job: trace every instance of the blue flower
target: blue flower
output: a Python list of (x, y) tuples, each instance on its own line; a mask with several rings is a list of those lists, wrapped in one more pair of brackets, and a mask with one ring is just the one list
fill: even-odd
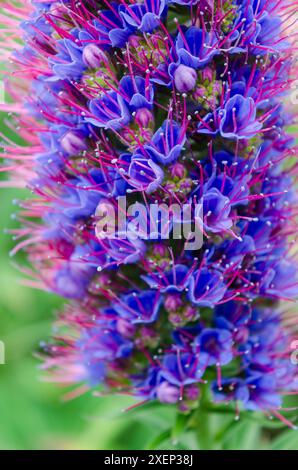
[[(92, 266), (84, 259), (93, 248), (87, 245), (82, 248), (78, 246), (73, 252), (67, 262), (62, 264), (60, 269), (57, 272), (54, 279), (54, 290), (57, 294), (70, 299), (82, 299), (86, 293), (90, 280), (94, 274), (95, 268)], [(99, 261), (99, 256), (97, 261)]]
[(128, 5), (120, 5), (119, 12), (124, 21), (124, 23), (128, 25), (128, 27), (140, 30), (142, 32), (151, 32), (159, 26), (162, 18), (166, 15), (167, 11), (166, 0), (143, 0), (143, 2), (127, 6)]
[(100, 242), (103, 250), (107, 255), (114, 263), (117, 266), (135, 263), (137, 263), (144, 255), (146, 251), (146, 245), (142, 240), (135, 238), (130, 237), (128, 233), (116, 232), (115, 238), (110, 237), (110, 238), (101, 239)]
[[(216, 49), (217, 40), (214, 34), (207, 33), (195, 26), (192, 26), (185, 31), (179, 33), (176, 40), (175, 47), (178, 58), (178, 64), (182, 64), (195, 69), (201, 68), (211, 61), (213, 57), (220, 52)], [(170, 74), (173, 74), (176, 68), (176, 64), (171, 64), (170, 69)]]
[(139, 293), (132, 293), (127, 295), (123, 297), (117, 302), (113, 303), (113, 307), (118, 313), (122, 317), (136, 324), (139, 323), (151, 323), (157, 320), (161, 303), (161, 298), (158, 292), (153, 290), (148, 290), (146, 291), (142, 291)]
[(198, 306), (205, 307), (213, 307), (222, 300), (225, 294), (227, 287), (224, 282), (222, 278), (220, 273), (215, 271), (211, 272), (207, 268), (203, 268), (194, 272), (190, 278), (189, 285), (189, 290), (188, 295), (191, 302)]
[(120, 81), (119, 88), (120, 96), (119, 100), (124, 102), (127, 106), (131, 113), (139, 109), (144, 108), (151, 109), (153, 105), (154, 94), (154, 90), (152, 84), (146, 83), (145, 79), (139, 76), (124, 76)]
[(255, 136), (262, 127), (262, 124), (256, 119), (256, 107), (253, 99), (249, 97), (247, 98), (237, 94), (235, 95), (227, 101), (224, 107), (220, 112), (220, 116), (221, 116), (219, 128), (222, 137), (230, 139), (250, 139)]
[(109, 325), (102, 324), (100, 321), (99, 324), (89, 329), (85, 330), (83, 335), (78, 342), (78, 346), (83, 358), (83, 363), (88, 373), (88, 381), (92, 387), (96, 385), (104, 380), (108, 363), (117, 359), (130, 357), (133, 347), (133, 343), (123, 337)]
[(144, 156), (140, 153), (134, 154), (130, 164), (128, 173), (129, 175), (129, 181), (130, 185), (140, 191), (144, 191), (150, 193), (156, 191), (160, 185), (164, 177), (164, 173), (162, 169), (151, 159)]
[(179, 155), (181, 154), (186, 137), (185, 132), (175, 121), (171, 120), (166, 120), (153, 136), (149, 144), (145, 145), (145, 149), (152, 159), (164, 165), (167, 165), (178, 159)]
[(199, 382), (204, 373), (205, 369), (198, 359), (195, 354), (189, 353), (182, 353), (181, 354), (179, 350), (177, 353), (167, 354), (165, 355), (162, 363), (161, 372), (161, 376), (171, 384), (179, 387)]
[(111, 5), (111, 9), (99, 12), (98, 19), (94, 19), (93, 25), (95, 29), (98, 33), (98, 45), (104, 50), (110, 49), (112, 47), (125, 47), (126, 44), (130, 36), (135, 29), (124, 24), (123, 19), (120, 15), (118, 11), (119, 4), (112, 2)]
[(240, 401), (243, 403), (247, 403), (249, 398), (249, 390), (244, 380), (234, 377), (236, 378), (225, 378), (221, 381), (220, 388), (217, 382), (213, 382), (212, 387), (212, 392), (215, 402), (221, 402)]
[(86, 117), (85, 121), (90, 123), (97, 127), (100, 127), (108, 129), (117, 130), (126, 125), (130, 121), (131, 117), (130, 113), (123, 100), (120, 100), (117, 92), (113, 91), (109, 91), (98, 98), (92, 99), (89, 105), (89, 108), (91, 115)]
[(149, 275), (142, 276), (142, 280), (143, 278), (151, 288), (156, 289), (163, 293), (166, 292), (181, 292), (187, 287), (189, 278), (189, 270), (186, 266), (182, 265), (175, 265), (172, 269), (162, 272), (153, 273)]
[[(83, 47), (80, 43), (79, 36), (80, 38), (80, 32), (77, 30), (73, 30), (72, 35), (74, 36), (74, 40), (69, 39), (65, 39), (58, 41), (58, 48), (59, 52), (52, 58), (50, 58), (49, 62), (57, 79), (78, 80), (80, 79), (86, 67), (83, 60)], [(78, 43), (74, 41), (78, 39)]]
[(237, 45), (232, 52), (239, 52), (244, 51), (248, 47), (251, 53), (258, 55), (262, 55), (283, 50), (289, 46), (286, 40), (280, 38), (281, 28), (282, 23), (281, 18), (274, 14), (278, 2), (249, 0), (244, 2), (240, 2), (239, 13), (234, 24), (237, 29), (237, 33), (233, 37)]
[(194, 345), (194, 349), (199, 355), (200, 363), (206, 367), (212, 365), (219, 365), (223, 366), (231, 362), (234, 356), (233, 351), (233, 339), (231, 333), (227, 330), (221, 329), (217, 329), (205, 328), (201, 333), (195, 340)]
[(225, 196), (220, 193), (218, 189), (212, 188), (204, 194), (202, 199), (203, 207), (203, 223), (206, 230), (215, 233), (219, 233), (224, 232), (231, 228), (233, 222), (230, 216), (231, 208), (230, 200)]
[(235, 239), (231, 241), (229, 240), (225, 242), (222, 247), (222, 251), (225, 255), (225, 262), (223, 266), (228, 267), (232, 265), (241, 265), (246, 255), (250, 256), (254, 254), (256, 250), (255, 244), (253, 239), (250, 235), (245, 235), (242, 240)]
[(269, 263), (263, 262), (258, 263), (255, 268), (260, 273), (260, 277), (259, 281), (260, 285), (260, 290), (264, 295), (289, 299), (298, 297), (298, 288), (297, 271), (294, 265), (286, 259), (282, 259), (278, 262)]
[(263, 409), (276, 409), (280, 408), (282, 403), (282, 399), (278, 389), (278, 383), (276, 378), (274, 374), (254, 374), (249, 377), (245, 380), (249, 393), (249, 398), (244, 404), (245, 409), (255, 411), (259, 411)]
[(238, 342), (241, 334), (242, 333), (241, 341), (246, 340), (249, 333), (248, 329), (251, 318), (251, 308), (249, 305), (245, 305), (241, 302), (234, 301), (230, 301), (216, 307), (214, 315), (216, 327), (221, 329), (225, 329), (230, 331), (235, 334)]

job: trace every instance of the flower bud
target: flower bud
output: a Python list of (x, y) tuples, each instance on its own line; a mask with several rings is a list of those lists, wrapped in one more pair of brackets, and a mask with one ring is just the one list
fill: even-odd
[(141, 42), (142, 42), (143, 38), (140, 36), (135, 35), (131, 35), (129, 38), (128, 42), (131, 47), (135, 48), (139, 47)]
[(164, 302), (164, 306), (167, 311), (170, 312), (176, 312), (183, 304), (183, 302), (180, 296), (179, 295), (171, 294), (167, 296)]
[(184, 93), (188, 92), (194, 88), (196, 84), (197, 77), (197, 73), (196, 72), (193, 68), (180, 64), (174, 73), (174, 80), (175, 86), (179, 92)]
[(212, 82), (213, 80), (213, 72), (211, 68), (209, 67), (207, 67), (203, 69), (201, 73), (202, 73), (202, 77), (203, 81), (207, 80), (208, 82)]
[(166, 246), (160, 243), (153, 246), (153, 253), (155, 256), (166, 257), (168, 255), (168, 251)]
[(129, 338), (133, 336), (135, 332), (135, 326), (131, 323), (126, 320), (122, 319), (118, 319), (117, 322), (117, 329), (120, 334), (125, 337)]
[(146, 108), (141, 108), (136, 111), (135, 119), (138, 125), (139, 125), (144, 128), (148, 128), (151, 122), (152, 124), (153, 120), (153, 116), (150, 110)]
[(185, 166), (180, 163), (175, 163), (170, 169), (171, 175), (174, 179), (175, 177), (181, 179), (185, 177), (186, 175), (186, 171)]
[(85, 139), (82, 133), (78, 131), (68, 131), (62, 138), (60, 142), (61, 145), (63, 149), (66, 153), (70, 155), (74, 155), (81, 152), (81, 151), (86, 150), (87, 146), (85, 140)]
[(186, 399), (192, 401), (197, 400), (200, 394), (200, 392), (197, 386), (195, 385), (189, 385), (185, 390)]
[(86, 66), (90, 68), (97, 68), (101, 67), (102, 63), (103, 62), (107, 60), (105, 53), (97, 46), (94, 44), (90, 43), (84, 48), (83, 53), (83, 60)]
[(157, 397), (160, 402), (167, 404), (173, 404), (178, 402), (179, 401), (180, 393), (179, 388), (176, 387), (172, 385), (167, 382), (162, 382), (158, 387), (156, 393), (157, 393)]

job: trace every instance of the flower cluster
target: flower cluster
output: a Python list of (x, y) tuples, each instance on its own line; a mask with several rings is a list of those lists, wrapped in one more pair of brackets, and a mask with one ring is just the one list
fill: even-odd
[[(177, 405), (184, 412), (198, 405), (202, 387), (208, 387), (213, 402), (239, 402), (244, 409), (269, 411), (277, 415), (282, 403), (282, 395), (297, 389), (296, 370), (289, 357), (291, 336), (280, 312), (279, 300), (294, 300), (298, 287), (292, 243), (297, 228), (295, 224), (295, 169), (293, 140), (286, 130), (294, 118), (282, 104), (294, 78), (291, 27), (292, 5), (282, 0), (128, 0), (102, 1), (48, 0), (23, 3), (18, 9), (6, 4), (7, 11), (17, 22), (20, 17), (25, 47), (15, 45), (12, 95), (16, 96), (16, 83), (22, 94), (22, 101), (7, 107), (19, 113), (19, 133), (30, 145), (17, 148), (7, 141), (6, 152), (14, 182), (19, 185), (25, 180), (35, 197), (20, 203), (22, 228), (15, 232), (21, 240), (14, 251), (24, 248), (28, 254), (36, 284), (67, 298), (69, 302), (59, 321), (55, 340), (44, 347), (45, 359), (44, 368), (51, 371), (54, 379), (67, 384), (84, 383), (91, 387)], [(122, 238), (101, 239), (96, 236), (96, 209), (100, 203), (116, 204), (119, 197), (126, 195), (131, 202), (188, 203), (195, 200), (202, 203), (204, 242), (199, 250), (185, 251), (185, 240), (163, 240), (157, 230), (155, 239)]]

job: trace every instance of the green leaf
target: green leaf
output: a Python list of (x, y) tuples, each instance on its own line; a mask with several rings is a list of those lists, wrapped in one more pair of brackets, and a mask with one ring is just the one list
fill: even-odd
[(282, 433), (279, 437), (275, 439), (270, 447), (271, 450), (297, 450), (298, 446), (298, 430), (295, 430), (291, 429)]
[(155, 450), (161, 445), (170, 439), (171, 437), (172, 430), (170, 429), (166, 430), (161, 433), (151, 441), (151, 442), (146, 448), (146, 450)]
[(183, 433), (185, 432), (190, 418), (189, 415), (181, 414), (183, 413), (178, 413), (176, 419), (176, 420), (171, 433), (171, 439), (174, 444), (178, 443)]

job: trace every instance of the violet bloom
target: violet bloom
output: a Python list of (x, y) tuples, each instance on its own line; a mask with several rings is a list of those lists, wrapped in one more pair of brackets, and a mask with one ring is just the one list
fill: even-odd
[(179, 388), (172, 385), (165, 381), (164, 381), (157, 387), (156, 392), (157, 399), (162, 403), (170, 404), (174, 404), (178, 402), (180, 396), (180, 392)]
[(214, 364), (222, 366), (228, 364), (232, 360), (234, 355), (232, 350), (233, 344), (232, 335), (228, 330), (220, 329), (208, 329), (206, 328), (195, 341), (195, 349), (199, 355), (200, 363), (206, 366), (214, 365)]
[(119, 9), (119, 12), (124, 21), (129, 27), (140, 30), (142, 32), (151, 32), (160, 25), (161, 18), (165, 16), (167, 8), (165, 0), (145, 0), (142, 2), (133, 4), (129, 6), (121, 5)]
[[(201, 68), (211, 61), (213, 57), (219, 53), (216, 48), (217, 38), (211, 33), (204, 32), (197, 27), (193, 26), (188, 29), (178, 34), (175, 46), (178, 58), (178, 63), (197, 69)], [(171, 73), (175, 69), (174, 65), (171, 65)]]
[(96, 98), (90, 102), (89, 108), (91, 115), (85, 120), (97, 127), (109, 128), (111, 129), (118, 130), (119, 129), (129, 122), (130, 118), (129, 112), (124, 102), (117, 97), (119, 96), (116, 92), (112, 91), (102, 95), (100, 98)]
[(192, 68), (182, 64), (180, 64), (177, 68), (174, 73), (174, 80), (175, 86), (179, 92), (183, 93), (187, 93), (195, 87), (197, 79), (197, 75), (196, 71)]
[(150, 323), (156, 321), (159, 312), (159, 308), (161, 303), (161, 299), (159, 294), (153, 290), (149, 290), (138, 293), (132, 293), (122, 298), (117, 302), (114, 303), (113, 306), (117, 313), (122, 317), (134, 323)]
[(152, 85), (143, 78), (138, 76), (132, 77), (126, 76), (121, 79), (119, 84), (119, 88), (121, 99), (127, 106), (131, 112), (135, 112), (136, 110), (144, 108), (151, 109), (153, 105), (154, 94), (154, 90)]
[[(106, 373), (107, 362), (117, 359), (128, 357), (131, 353), (133, 344), (129, 341), (124, 339), (112, 328), (108, 325), (99, 324), (99, 325), (85, 331), (85, 333), (79, 341), (77, 345), (83, 357), (83, 365), (84, 363), (88, 374), (88, 382), (94, 385), (103, 381)], [(98, 348), (100, 344), (100, 349)]]
[(129, 38), (131, 34), (133, 34), (134, 29), (125, 24), (118, 10), (118, 5), (112, 1), (110, 9), (99, 12), (98, 19), (94, 19), (93, 26), (98, 33), (98, 43), (101, 49), (106, 50), (112, 47), (124, 47)]
[(62, 147), (68, 155), (74, 155), (79, 153), (87, 149), (87, 145), (85, 141), (85, 137), (82, 132), (76, 131), (68, 131), (62, 137), (60, 142)]
[(194, 272), (190, 278), (189, 285), (189, 298), (191, 302), (198, 306), (211, 308), (224, 298), (227, 288), (219, 272), (214, 271), (214, 272), (209, 271), (206, 267)]
[(189, 385), (198, 382), (202, 376), (204, 372), (204, 367), (199, 362), (196, 356), (192, 354), (188, 353), (184, 353), (176, 352), (178, 353), (169, 354), (165, 355), (162, 366), (161, 373), (162, 377), (166, 380), (173, 385), (179, 386), (184, 385)]
[(180, 265), (175, 265), (172, 269), (162, 272), (153, 273), (150, 275), (141, 276), (148, 284), (152, 288), (158, 289), (161, 293), (168, 292), (181, 292), (187, 287), (189, 278), (189, 271), (186, 266)]
[(164, 174), (163, 170), (155, 163), (152, 159), (144, 157), (140, 154), (136, 153), (133, 157), (129, 169), (129, 184), (140, 191), (145, 191), (148, 193), (155, 191), (159, 187), (163, 180)]
[[(76, 80), (80, 79), (86, 67), (83, 61), (83, 47), (79, 44), (68, 39), (64, 39), (58, 43), (58, 54), (54, 58), (50, 60), (50, 64), (57, 79), (65, 79)], [(77, 30), (75, 30), (71, 33), (78, 39), (79, 38), (79, 34)]]
[(149, 144), (146, 145), (145, 148), (149, 155), (155, 160), (159, 163), (166, 165), (170, 164), (178, 158), (182, 151), (186, 136), (184, 131), (175, 121), (171, 120), (166, 120), (153, 136)]
[(203, 197), (203, 221), (205, 229), (210, 231), (214, 233), (220, 233), (228, 230), (234, 224), (230, 216), (231, 209), (230, 200), (226, 197), (221, 194), (216, 188), (211, 188)]
[(219, 129), (222, 137), (232, 139), (249, 139), (255, 136), (262, 127), (262, 123), (256, 119), (256, 107), (252, 98), (245, 98), (240, 95), (236, 95), (228, 100), (223, 109), (219, 112), (220, 116), (220, 122)]

